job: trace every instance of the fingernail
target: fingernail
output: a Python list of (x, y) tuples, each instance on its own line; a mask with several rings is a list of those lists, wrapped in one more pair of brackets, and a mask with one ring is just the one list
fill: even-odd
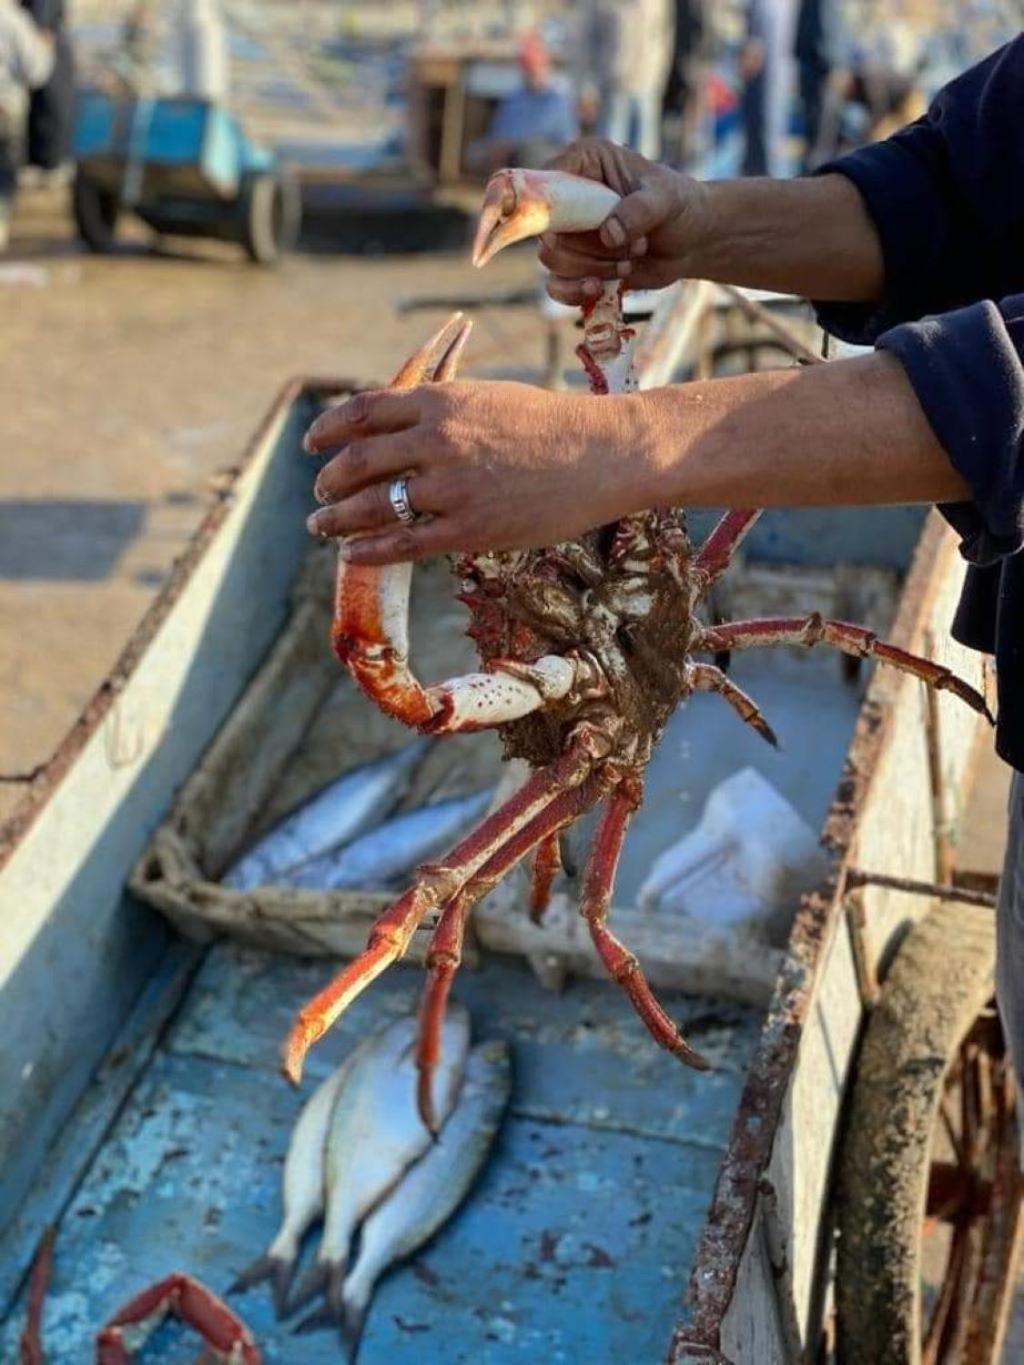
[(313, 494), (317, 502), (324, 506), (330, 503), (331, 497), (318, 479), (313, 488)]
[(624, 244), (626, 240), (626, 234), (620, 222), (615, 217), (611, 217), (604, 224), (601, 230), (601, 236), (606, 245), (613, 247), (618, 247)]
[(626, 277), (632, 272), (633, 266), (631, 261), (621, 261), (617, 263), (617, 273), (620, 278)]
[(640, 257), (646, 254), (648, 247), (648, 243), (646, 237), (639, 237), (632, 245), (630, 254), (634, 257)]
[(338, 555), (341, 560), (347, 561), (351, 560), (352, 556), (350, 545), (347, 541), (343, 540), (338, 543)]
[(593, 277), (588, 277), (583, 281), (582, 288), (584, 295), (591, 297), (597, 297), (601, 291), (601, 284), (599, 280)]
[(320, 512), (314, 512), (307, 517), (306, 526), (310, 534), (317, 535), (324, 535), (324, 529), (321, 524), (322, 518)]
[(315, 441), (315, 425), (307, 431), (303, 439), (303, 448), (306, 453), (312, 454), (316, 452)]

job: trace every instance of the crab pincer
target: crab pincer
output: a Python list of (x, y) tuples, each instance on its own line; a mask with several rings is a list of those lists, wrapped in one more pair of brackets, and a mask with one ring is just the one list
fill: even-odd
[(197, 1330), (206, 1345), (208, 1356), (224, 1365), (262, 1365), (262, 1355), (245, 1323), (214, 1293), (194, 1278), (181, 1272), (174, 1272), (136, 1295), (121, 1307), (96, 1336), (96, 1365), (127, 1365), (170, 1313)]

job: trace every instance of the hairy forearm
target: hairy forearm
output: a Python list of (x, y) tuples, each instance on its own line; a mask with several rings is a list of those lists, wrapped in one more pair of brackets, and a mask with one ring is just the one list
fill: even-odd
[(705, 506), (806, 506), (943, 502), (970, 498), (969, 491), (936, 438), (898, 361), (884, 353), (805, 369), (769, 372), (671, 387), (628, 398), (630, 438), (638, 452), (636, 508), (658, 505)]
[(858, 191), (845, 176), (839, 174), (786, 181), (759, 179), (712, 182), (701, 187), (701, 211), (687, 222), (688, 239), (680, 254), (680, 275), (787, 292), (821, 300), (865, 301), (880, 298), (884, 287), (884, 266), (879, 237)]

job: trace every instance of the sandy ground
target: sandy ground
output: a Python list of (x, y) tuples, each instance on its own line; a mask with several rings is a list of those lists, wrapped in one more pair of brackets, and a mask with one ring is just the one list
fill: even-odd
[[(106, 672), (210, 500), (210, 477), (236, 459), (283, 382), (300, 373), (382, 381), (437, 323), (437, 312), (398, 316), (396, 302), (425, 292), (458, 294), (528, 283), (534, 267), (526, 255), (503, 256), (483, 279), (462, 254), (376, 259), (321, 256), (294, 257), (280, 271), (261, 271), (243, 263), (233, 249), (190, 244), (179, 254), (153, 254), (140, 239), (109, 260), (77, 254), (50, 195), (25, 195), (19, 210), (12, 256), (0, 268), (0, 352), (9, 400), (3, 417), (0, 474), (0, 774), (18, 773), (43, 761)], [(481, 372), (528, 372), (540, 362), (543, 341), (533, 313), (483, 314), (467, 365)], [(10, 785), (0, 795), (10, 807)]]
[[(371, 381), (386, 377), (435, 324), (437, 313), (399, 315), (397, 302), (426, 293), (462, 293), (521, 286), (536, 278), (531, 256), (512, 253), (500, 258), (484, 278), (471, 270), (464, 253), (379, 259), (297, 255), (278, 272), (262, 272), (242, 263), (233, 249), (195, 245), (155, 252), (141, 234), (107, 260), (78, 254), (56, 196), (38, 191), (21, 199), (12, 255), (0, 263), (0, 356), (9, 397), (2, 416), (0, 489), (0, 819), (11, 810), (20, 784), (4, 780), (43, 762), (111, 665), (203, 513), (217, 471), (234, 462), (282, 383), (301, 372)], [(470, 372), (534, 377), (542, 360), (543, 342), (536, 315), (527, 310), (484, 312), (466, 363)], [(962, 850), (963, 866), (995, 869), (1000, 862), (1004, 828), (1005, 770), (988, 755), (981, 760)], [(1024, 1359), (1024, 1307), (1019, 1306), (1005, 1360)]]

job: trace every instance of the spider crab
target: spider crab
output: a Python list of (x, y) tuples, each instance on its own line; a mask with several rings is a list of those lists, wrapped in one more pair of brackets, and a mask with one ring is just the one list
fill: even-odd
[[(672, 712), (694, 692), (714, 692), (772, 745), (776, 738), (756, 704), (714, 664), (693, 658), (754, 646), (826, 644), (855, 657), (873, 657), (952, 693), (987, 716), (986, 700), (949, 670), (881, 641), (865, 628), (812, 615), (802, 618), (746, 620), (708, 627), (695, 614), (760, 513), (752, 508), (727, 512), (699, 548), (691, 547), (681, 512), (663, 507), (599, 528), (574, 541), (537, 551), (463, 555), (455, 563), (483, 670), (431, 686), (421, 685), (409, 668), (407, 618), (412, 565), (370, 569), (339, 561), (332, 647), (366, 695), (397, 720), (431, 734), (498, 728), (506, 757), (525, 758), (533, 770), (523, 787), (441, 861), (421, 867), (409, 889), (376, 921), (365, 951), (299, 1012), (285, 1046), (284, 1072), (297, 1082), (307, 1050), (374, 979), (402, 955), (427, 916), (438, 916), (429, 945), (418, 1049), (420, 1113), (430, 1127), (430, 1078), (438, 1056), (440, 1027), (470, 908), (519, 862), (534, 852), (534, 910), (542, 910), (557, 866), (559, 833), (595, 806), (601, 809), (582, 883), (580, 909), (604, 967), (626, 993), (656, 1042), (699, 1070), (706, 1067), (651, 991), (637, 960), (607, 925), (617, 863), (631, 817), (641, 802), (645, 767)], [(483, 265), (501, 248), (546, 230), (583, 231), (598, 228), (618, 200), (613, 191), (567, 173), (502, 170), (489, 181), (474, 249), (474, 264)], [(596, 395), (635, 388), (630, 357), (633, 333), (623, 323), (620, 284), (612, 283), (584, 312), (584, 339), (577, 351)], [(393, 388), (452, 379), (470, 326), (457, 314), (398, 371)]]

